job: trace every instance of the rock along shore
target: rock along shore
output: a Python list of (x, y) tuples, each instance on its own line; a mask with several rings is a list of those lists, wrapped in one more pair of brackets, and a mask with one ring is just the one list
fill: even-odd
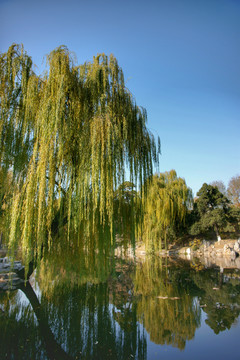
[(1, 259), (0, 257), (0, 291), (13, 290), (17, 289), (20, 284), (24, 283), (24, 280), (20, 278), (17, 274), (17, 273), (23, 269), (23, 267), (20, 261), (14, 261), (12, 265), (11, 261), (12, 260), (6, 257), (2, 257)]
[(240, 239), (238, 240), (232, 240), (208, 241), (204, 240), (201, 245), (197, 249), (193, 249), (190, 247), (184, 247), (178, 250), (178, 255), (182, 258), (189, 260), (192, 260), (193, 258), (197, 258), (205, 265), (209, 267), (216, 265), (223, 269), (226, 268), (236, 268), (240, 269)]
[[(192, 247), (188, 247), (174, 248), (167, 251), (163, 251), (155, 253), (155, 255), (162, 256), (177, 256), (183, 259), (192, 261), (194, 258), (198, 258), (203, 265), (207, 267), (215, 266), (219, 266), (221, 268), (236, 268), (240, 269), (240, 239), (238, 240), (231, 240), (209, 241), (203, 240), (199, 247), (195, 249)], [(126, 249), (122, 247), (116, 248), (115, 253), (116, 256), (124, 256), (130, 258), (136, 258), (140, 260), (146, 258), (144, 257), (148, 255), (143, 244), (139, 244), (141, 245), (136, 245), (135, 252), (131, 246)]]

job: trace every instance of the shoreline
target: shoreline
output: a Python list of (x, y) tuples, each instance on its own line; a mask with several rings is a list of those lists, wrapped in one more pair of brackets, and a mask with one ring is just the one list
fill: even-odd
[[(231, 240), (229, 238), (228, 240), (212, 241), (208, 241), (204, 240), (196, 249), (186, 246), (173, 248), (169, 250), (165, 250), (154, 253), (154, 256), (165, 257), (175, 257), (192, 262), (198, 261), (205, 267), (209, 267), (216, 266), (220, 267), (220, 270), (223, 271), (223, 269), (240, 269), (240, 239)], [(143, 244), (137, 244), (135, 250), (131, 246), (126, 249), (122, 246), (117, 247), (115, 250), (115, 256), (122, 256), (133, 259), (144, 261), (145, 257), (153, 255), (147, 253)]]

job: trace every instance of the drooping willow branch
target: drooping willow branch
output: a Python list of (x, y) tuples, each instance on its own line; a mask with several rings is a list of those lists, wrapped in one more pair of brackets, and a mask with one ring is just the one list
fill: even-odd
[(123, 73), (114, 56), (98, 55), (91, 61), (79, 66), (75, 64), (67, 48), (62, 46), (51, 52), (47, 59), (47, 72), (42, 76), (38, 76), (33, 72), (31, 58), (25, 53), (23, 46), (12, 45), (7, 52), (0, 57), (1, 76), (0, 95), (1, 103), (0, 144), (0, 160), (1, 168), (14, 171), (15, 187), (11, 213), (11, 229), (9, 239), (9, 245), (15, 247), (21, 238), (21, 245), (25, 253), (39, 252), (47, 237), (50, 245), (52, 240), (51, 225), (60, 207), (68, 221), (68, 235), (73, 230), (78, 231), (84, 222), (93, 227), (97, 224), (108, 224), (113, 232), (114, 194), (119, 185), (125, 181), (127, 168), (129, 173), (129, 180), (141, 188), (153, 171), (153, 163), (157, 164), (160, 150), (153, 136), (146, 127), (147, 117), (146, 111), (138, 107), (130, 92), (125, 86)]

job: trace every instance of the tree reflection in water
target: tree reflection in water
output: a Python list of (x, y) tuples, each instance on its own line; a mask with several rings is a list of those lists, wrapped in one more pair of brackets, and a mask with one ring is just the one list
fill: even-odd
[(213, 269), (208, 269), (199, 273), (194, 273), (193, 280), (198, 287), (202, 289), (202, 294), (200, 298), (201, 303), (204, 304), (204, 311), (207, 315), (206, 324), (217, 334), (230, 328), (236, 321), (240, 314), (240, 270), (234, 270), (230, 271), (225, 270), (225, 275)]
[(179, 270), (176, 274), (176, 268), (168, 266), (167, 259), (163, 259), (164, 265), (158, 258), (154, 257), (148, 259), (143, 263), (137, 265), (135, 277), (135, 290), (137, 294), (141, 295), (137, 305), (137, 314), (139, 321), (144, 323), (144, 327), (150, 335), (150, 340), (157, 344), (166, 344), (175, 346), (181, 349), (185, 348), (186, 341), (192, 339), (194, 336), (196, 328), (200, 326), (200, 318), (201, 312), (197, 302), (193, 295), (189, 295), (190, 290), (188, 285), (183, 286), (181, 279), (176, 279), (180, 275)]
[(24, 296), (23, 297), (19, 290), (12, 292), (0, 292), (0, 299), (0, 358), (3, 359), (46, 359), (46, 351), (34, 313), (30, 304)]
[[(1, 301), (3, 307), (2, 322), (5, 339), (8, 344), (5, 348), (1, 348), (2, 358), (33, 359), (109, 359), (146, 359), (146, 343), (144, 330), (136, 321), (136, 306), (130, 306), (127, 313), (113, 304), (118, 297), (115, 293), (120, 291), (115, 281), (121, 271), (122, 264), (115, 265), (115, 260), (99, 254), (92, 253), (87, 256), (70, 248), (64, 250), (64, 255), (53, 251), (37, 270), (36, 276), (40, 290), (39, 301), (29, 282), (21, 289), (27, 297), (32, 307), (18, 301), (19, 293), (10, 293), (15, 303), (15, 309), (11, 308), (8, 315), (5, 310), (9, 304), (7, 293), (3, 294), (8, 305)], [(22, 343), (23, 352), (19, 354), (11, 345), (11, 333), (16, 334), (18, 345)], [(18, 333), (19, 324), (17, 320), (20, 316), (22, 324), (27, 324), (26, 328), (22, 330), (23, 336)], [(9, 317), (12, 317), (15, 327), (12, 332), (7, 325)], [(25, 316), (25, 312), (21, 311), (20, 306), (27, 308), (31, 316), (31, 321)], [(116, 316), (122, 310), (123, 323), (117, 320)], [(33, 335), (27, 344), (24, 339), (29, 338), (28, 333), (37, 333), (38, 337)], [(37, 349), (46, 349), (38, 353)], [(33, 314), (37, 316), (37, 322)], [(125, 322), (130, 326), (124, 326)]]
[(217, 333), (231, 327), (240, 314), (240, 288), (238, 274), (234, 272), (229, 276), (213, 269), (205, 269), (193, 268), (188, 264), (153, 257), (137, 263), (116, 259), (108, 254), (93, 252), (87, 255), (82, 249), (65, 247), (63, 251), (55, 248), (36, 270), (35, 278), (39, 288), (38, 292), (29, 282), (18, 291), (0, 293), (0, 359), (133, 359), (147, 359), (147, 330), (151, 340), (157, 344), (174, 346), (184, 350), (186, 342), (194, 338), (195, 332), (201, 322), (201, 305), (206, 306), (202, 309), (207, 315), (206, 323)]

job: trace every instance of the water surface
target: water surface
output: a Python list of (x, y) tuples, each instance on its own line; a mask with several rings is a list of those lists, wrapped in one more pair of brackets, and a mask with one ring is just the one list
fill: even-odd
[(53, 256), (43, 262), (29, 282), (14, 291), (0, 292), (0, 359), (147, 359), (239, 359), (240, 326), (239, 322), (240, 308), (240, 272), (234, 269), (221, 271), (217, 268), (205, 268), (200, 264), (194, 265), (185, 261), (154, 257), (147, 257), (144, 261), (136, 262), (106, 257), (84, 257), (74, 252), (70, 257)]

